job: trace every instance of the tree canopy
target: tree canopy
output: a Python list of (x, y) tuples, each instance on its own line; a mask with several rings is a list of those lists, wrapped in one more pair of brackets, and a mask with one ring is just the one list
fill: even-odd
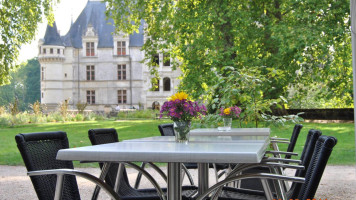
[(27, 63), (22, 63), (18, 69), (14, 72), (10, 72), (11, 82), (9, 85), (0, 86), (0, 106), (9, 106), (10, 103), (14, 103), (17, 99), (19, 110), (28, 110), (28, 105), (40, 100), (40, 65), (36, 57), (27, 61)]
[[(144, 19), (146, 39), (144, 46), (146, 62), (150, 63), (154, 72), (153, 58), (156, 52), (169, 53), (174, 59), (173, 65), (180, 68), (183, 73), (180, 89), (188, 91), (196, 98), (201, 97), (212, 99), (216, 94), (220, 100), (229, 94), (220, 89), (228, 84), (231, 91), (235, 89), (237, 95), (242, 92), (238, 81), (226, 78), (234, 71), (240, 71), (246, 75), (264, 77), (262, 98), (272, 99), (287, 95), (288, 89), (296, 83), (308, 86), (322, 82), (326, 87), (329, 98), (337, 97), (350, 103), (352, 99), (352, 79), (349, 4), (347, 0), (341, 1), (327, 0), (323, 1), (313, 0), (256, 0), (252, 1), (220, 0), (127, 0), (108, 0), (108, 14), (114, 19), (117, 30), (129, 33), (136, 32)], [(220, 80), (230, 80), (222, 84)]]
[(53, 5), (58, 0), (35, 0), (37, 1), (29, 0), (2, 0), (0, 3), (0, 36), (1, 34), (0, 43), (0, 85), (9, 83), (9, 72), (18, 67), (17, 59), (21, 45), (30, 42), (35, 36), (37, 31), (38, 23), (42, 22), (43, 16), (47, 16), (50, 25), (54, 20), (52, 9)]

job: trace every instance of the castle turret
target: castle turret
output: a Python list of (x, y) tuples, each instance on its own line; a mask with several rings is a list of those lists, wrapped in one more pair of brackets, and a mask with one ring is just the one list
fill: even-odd
[(63, 81), (67, 74), (64, 74), (63, 65), (64, 59), (65, 61), (64, 50), (65, 48), (57, 29), (55, 21), (52, 26), (48, 25), (46, 31), (44, 38), (39, 41), (39, 52), (38, 59), (40, 63), (41, 67), (41, 103), (46, 104), (49, 109), (53, 110), (57, 107), (58, 103), (51, 103), (54, 102), (58, 102), (58, 100), (62, 101), (63, 97), (64, 98), (62, 90), (58, 90), (58, 88), (63, 88)]

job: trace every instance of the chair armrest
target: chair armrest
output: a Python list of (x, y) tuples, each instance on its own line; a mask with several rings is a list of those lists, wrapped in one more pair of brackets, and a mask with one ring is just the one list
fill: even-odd
[(303, 162), (300, 160), (290, 159), (278, 158), (270, 157), (266, 157), (268, 158), (263, 158), (261, 162), (276, 162), (291, 163), (295, 163), (300, 164)]
[(250, 164), (244, 164), (236, 167), (231, 171), (227, 177), (227, 178), (235, 176), (237, 176), (235, 175), (246, 170), (258, 167), (267, 167), (271, 169), (272, 168), (286, 168), (297, 169), (301, 170), (305, 169), (305, 167), (300, 165), (292, 165), (280, 163), (268, 162), (264, 162), (266, 163)]
[(285, 138), (271, 137), (270, 136), (270, 140), (276, 140), (287, 141), (291, 141), (289, 139)]
[(277, 151), (266, 151), (266, 154), (271, 154), (276, 155), (280, 154), (287, 155), (298, 156), (298, 153), (291, 152)]
[(289, 141), (275, 140), (270, 140), (271, 143), (279, 143), (290, 144), (290, 142)]
[(81, 177), (90, 181), (94, 183), (106, 191), (113, 199), (120, 200), (120, 198), (116, 192), (108, 185), (98, 178), (92, 175), (85, 172), (80, 171), (71, 169), (52, 169), (54, 170), (49, 170), (31, 171), (27, 172), (28, 176), (48, 175), (53, 174), (57, 175), (57, 179), (55, 195), (55, 199), (60, 199), (62, 191), (63, 179), (63, 175), (73, 175)]
[[(260, 179), (268, 179), (277, 180), (290, 181), (294, 182), (303, 183), (305, 182), (305, 178), (295, 177), (285, 176), (273, 174), (265, 173), (258, 173), (254, 174), (249, 174), (239, 175), (234, 177), (230, 177), (224, 180), (219, 182), (212, 186), (205, 192), (199, 196), (196, 200), (202, 200), (208, 195), (215, 190), (219, 189), (221, 187), (231, 182), (237, 181), (239, 180), (255, 178)], [(271, 192), (269, 191), (265, 191), (265, 193)]]

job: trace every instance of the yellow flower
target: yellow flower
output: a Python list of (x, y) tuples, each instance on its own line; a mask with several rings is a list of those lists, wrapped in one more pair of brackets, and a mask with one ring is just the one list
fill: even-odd
[(184, 92), (179, 92), (175, 94), (170, 97), (170, 101), (171, 99), (173, 101), (178, 99), (181, 100), (187, 99), (188, 96), (189, 95)]
[(223, 111), (225, 115), (229, 115), (231, 111), (231, 109), (229, 108), (225, 108), (227, 109), (223, 109), (225, 110)]

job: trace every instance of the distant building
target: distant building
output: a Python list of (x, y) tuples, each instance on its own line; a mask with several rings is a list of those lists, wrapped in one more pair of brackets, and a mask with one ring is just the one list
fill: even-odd
[(166, 98), (175, 93), (175, 88), (179, 83), (178, 76), (182, 73), (178, 70), (172, 71), (170, 66), (170, 62), (163, 62), (163, 54), (157, 54), (158, 71), (161, 78), (156, 91), (151, 91), (152, 85), (148, 66), (141, 62), (144, 57), (144, 52), (140, 50), (144, 43), (143, 25), (141, 25), (139, 32), (128, 36), (121, 34), (113, 34), (114, 28), (112, 19), (106, 20), (105, 11), (105, 2), (89, 0), (87, 4), (75, 22), (71, 25), (70, 29), (66, 35), (60, 36), (55, 23), (47, 28), (44, 38), (39, 41), (39, 53), (38, 58), (41, 65), (41, 103), (46, 104), (49, 111), (55, 110), (60, 102), (68, 100), (72, 109), (76, 109), (75, 105), (79, 102), (89, 104), (86, 109), (97, 111), (104, 111), (113, 110), (118, 104), (123, 109), (133, 107), (137, 108), (140, 106), (146, 108), (158, 107), (156, 105), (162, 105)]

